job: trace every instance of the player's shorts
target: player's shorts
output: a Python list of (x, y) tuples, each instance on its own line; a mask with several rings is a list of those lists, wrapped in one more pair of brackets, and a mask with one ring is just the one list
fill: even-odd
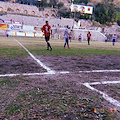
[(88, 41), (90, 41), (90, 38), (88, 38)]
[(48, 40), (49, 42), (50, 36), (45, 36), (46, 43)]
[(115, 39), (113, 39), (113, 42), (115, 42)]
[(71, 39), (71, 37), (68, 38)]

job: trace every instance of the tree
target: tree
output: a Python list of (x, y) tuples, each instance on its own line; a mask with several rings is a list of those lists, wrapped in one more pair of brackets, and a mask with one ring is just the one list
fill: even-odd
[(102, 4), (98, 3), (95, 8), (95, 13), (94, 11), (95, 19), (96, 21), (102, 23), (100, 24), (105, 24), (107, 21), (108, 9), (106, 5), (104, 4)]
[(61, 16), (65, 18), (70, 18), (71, 15), (71, 11), (65, 7), (62, 7), (62, 8), (58, 10), (58, 14), (61, 18)]
[(50, 0), (50, 4), (54, 6), (53, 7), (57, 5), (58, 0)]
[(108, 22), (112, 22), (116, 21), (117, 11), (115, 10), (115, 6), (112, 4), (109, 5), (108, 16), (107, 20)]
[(78, 4), (81, 3), (85, 3), (86, 6), (87, 4), (90, 0), (74, 0), (74, 3)]
[(117, 22), (120, 27), (120, 9), (118, 9), (117, 14)]
[(95, 20), (101, 23), (101, 24), (105, 24), (107, 22), (112, 22), (116, 21), (117, 13), (113, 4), (105, 3), (107, 4), (102, 4), (98, 3), (95, 8), (94, 12)]
[(64, 6), (64, 3), (62, 2), (60, 2), (57, 4), (58, 8), (59, 9)]

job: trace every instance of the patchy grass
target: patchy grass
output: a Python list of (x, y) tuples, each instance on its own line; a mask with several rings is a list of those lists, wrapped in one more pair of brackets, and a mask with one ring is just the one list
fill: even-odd
[(13, 58), (24, 57), (28, 55), (28, 54), (24, 49), (17, 47), (1, 47), (0, 49), (1, 53), (0, 51), (0, 57), (5, 58)]
[(7, 116), (12, 115), (19, 114), (22, 109), (22, 105), (16, 104), (12, 101), (11, 101), (5, 109), (6, 113), (6, 115), (9, 115)]
[[(73, 119), (75, 118), (80, 120), (81, 119), (98, 119), (96, 118), (103, 119), (112, 119), (116, 118), (116, 113), (111, 113), (108, 109), (103, 107), (101, 105), (104, 100), (99, 96), (95, 93), (94, 92), (91, 98), (87, 96), (89, 96), (89, 92), (82, 88), (79, 88), (79, 95), (76, 94), (78, 90), (72, 89), (76, 86), (77, 88), (76, 84), (71, 84), (71, 82), (66, 82), (68, 83), (64, 84), (65, 80), (63, 80), (59, 81), (59, 85), (56, 80), (50, 79), (46, 82), (41, 82), (41, 84), (38, 88), (36, 85), (31, 84), (35, 79), (26, 79), (28, 78), (23, 79), (23, 77), (16, 77), (14, 78), (1, 80), (0, 85), (0, 89), (4, 88), (8, 94), (3, 94), (5, 90), (1, 90), (0, 96), (2, 97), (2, 103), (4, 103), (4, 108), (6, 109), (1, 108), (2, 112), (5, 116), (1, 118), (8, 118), (8, 119), (12, 118), (17, 119), (17, 118), (22, 119), (42, 119), (46, 118), (55, 119)], [(13, 91), (9, 91), (8, 87), (11, 87), (14, 86), (14, 90), (18, 93), (13, 95)], [(19, 81), (16, 86), (14, 82), (9, 82), (11, 81), (17, 81), (15, 80)], [(95, 107), (97, 105), (97, 109), (95, 112)], [(87, 97), (80, 97), (81, 95)], [(8, 101), (6, 98), (9, 98), (9, 103)], [(67, 87), (65, 86), (69, 86), (69, 88)], [(11, 84), (10, 86), (9, 83)], [(28, 88), (26, 87), (29, 86)]]
[(19, 81), (14, 80), (14, 82), (12, 79), (8, 78), (4, 78), (4, 79), (0, 81), (0, 86), (2, 87), (3, 86), (7, 86), (11, 88), (17, 87), (19, 85)]
[(74, 48), (63, 50), (65, 49), (61, 49), (61, 47), (56, 47), (58, 48), (54, 48), (52, 52), (48, 51), (47, 51), (44, 49), (39, 49), (41, 48), (37, 49), (33, 49), (30, 51), (34, 54), (41, 55), (55, 55), (70, 56), (74, 56), (78, 55), (79, 56), (83, 56), (83, 57), (87, 55), (85, 54), (96, 54), (101, 55), (99, 54), (104, 55), (102, 54), (106, 55), (104, 54), (108, 55), (113, 54), (120, 54), (120, 51), (118, 50), (108, 50), (100, 49), (88, 48), (84, 49), (78, 48)]
[[(16, 39), (22, 43), (31, 53), (38, 55), (55, 55), (72, 56), (80, 55), (84, 56), (86, 54), (107, 54), (105, 55), (114, 54), (120, 54), (120, 43), (116, 43), (116, 44), (113, 48), (112, 43), (99, 42), (91, 41), (91, 45), (89, 46), (88, 46), (86, 41), (81, 42), (83, 43), (78, 43), (80, 42), (73, 40), (70, 44), (71, 49), (63, 49), (64, 41), (65, 40), (50, 40), (51, 45), (53, 48), (53, 50), (51, 51), (47, 51), (46, 48), (46, 44), (44, 40), (45, 39), (31, 38), (22, 38), (18, 37), (14, 39)], [(0, 56), (3, 57), (13, 57), (11, 58), (22, 56), (26, 56), (28, 54), (12, 37), (7, 38), (5, 37), (1, 37), (0, 42), (1, 42), (0, 47)]]

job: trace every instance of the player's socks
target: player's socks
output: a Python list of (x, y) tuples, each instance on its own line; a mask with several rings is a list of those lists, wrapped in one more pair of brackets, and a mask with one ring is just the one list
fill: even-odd
[(52, 47), (51, 46), (50, 51), (52, 51)]

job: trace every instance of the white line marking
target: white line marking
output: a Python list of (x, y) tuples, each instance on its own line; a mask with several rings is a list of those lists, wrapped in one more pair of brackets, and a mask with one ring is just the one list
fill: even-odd
[(89, 85), (93, 85), (104, 84), (115, 84), (120, 83), (120, 81), (103, 81), (101, 82), (95, 82), (89, 83)]
[(21, 76), (27, 76), (40, 75), (46, 75), (59, 74), (67, 74), (71, 72), (65, 71), (57, 72), (53, 72), (49, 71), (51, 72), (38, 73), (24, 73), (10, 74), (0, 74), (0, 77), (8, 77)]
[(83, 83), (83, 85), (90, 89), (99, 93), (103, 96), (103, 98), (112, 104), (118, 107), (120, 107), (120, 102), (110, 97), (106, 94), (103, 92), (98, 90), (91, 86), (90, 85), (89, 83)]
[(24, 73), (12, 74), (8, 74), (0, 75), (0, 77), (8, 77), (21, 76), (27, 76), (40, 75), (45, 75), (56, 74), (53, 72), (45, 72), (43, 73)]
[(109, 72), (120, 72), (120, 70), (116, 70), (118, 69), (114, 70), (97, 70), (85, 71), (78, 71), (81, 73), (95, 73), (96, 71), (96, 73)]
[(0, 75), (0, 77), (12, 77), (21, 75), (23, 74), (2, 74), (4, 75)]
[(67, 71), (60, 71), (62, 72), (58, 72), (56, 73), (63, 74), (69, 74), (71, 72)]
[[(56, 72), (51, 70), (51, 71), (46, 72), (42, 73), (25, 73), (11, 74), (1, 74), (0, 77), (7, 77), (18, 76), (22, 75), (25, 76), (23, 75), (27, 76), (27, 75), (29, 76), (32, 75), (30, 76), (35, 75), (40, 75), (53, 74), (71, 74), (72, 73), (73, 74), (78, 72), (75, 72), (63, 71), (57, 72), (56, 70)], [(119, 83), (120, 81), (106, 81), (102, 82), (98, 82), (88, 83), (91, 85), (103, 84), (112, 83)], [(99, 71), (104, 72), (108, 71), (109, 73), (109, 71), (120, 72), (119, 70), (101, 70)], [(80, 73), (89, 72), (89, 73), (94, 71), (79, 71)], [(96, 71), (96, 70), (95, 69), (95, 71)]]
[(115, 84), (120, 83), (120, 81), (103, 81), (102, 84)]
[(35, 58), (35, 56), (31, 53), (30, 53), (28, 49), (23, 46), (17, 39), (13, 38), (13, 39), (19, 43), (26, 51), (26, 53), (27, 51), (29, 55), (36, 61), (37, 61), (38, 64), (49, 72), (51, 73), (55, 73), (56, 72), (52, 70), (41, 62), (39, 59)]

